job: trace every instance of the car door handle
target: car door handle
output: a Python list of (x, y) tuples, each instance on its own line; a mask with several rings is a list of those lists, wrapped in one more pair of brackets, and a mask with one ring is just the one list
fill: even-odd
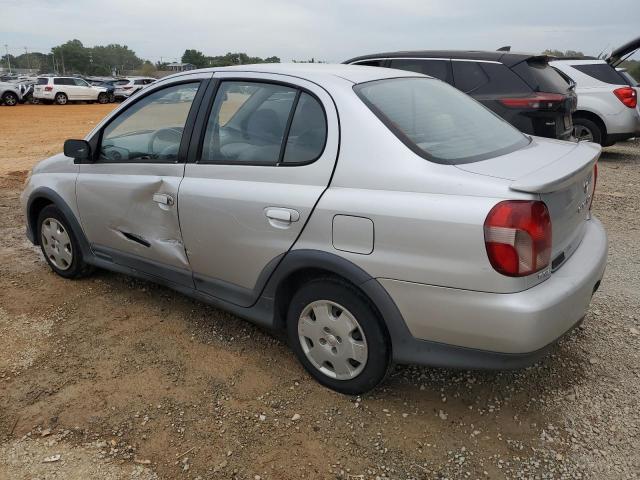
[(174, 200), (172, 196), (167, 194), (163, 194), (157, 193), (153, 195), (153, 201), (160, 204), (165, 205), (171, 206), (174, 204)]
[(265, 209), (265, 214), (268, 219), (280, 222), (289, 223), (298, 221), (300, 217), (299, 213), (295, 210), (291, 209), (274, 207), (269, 207)]

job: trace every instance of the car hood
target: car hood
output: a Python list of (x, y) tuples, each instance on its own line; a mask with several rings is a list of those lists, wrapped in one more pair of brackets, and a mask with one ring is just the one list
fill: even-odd
[(640, 49), (640, 36), (630, 41), (615, 49), (608, 54), (604, 58), (605, 61), (615, 67), (621, 63), (628, 55), (630, 55), (637, 50)]

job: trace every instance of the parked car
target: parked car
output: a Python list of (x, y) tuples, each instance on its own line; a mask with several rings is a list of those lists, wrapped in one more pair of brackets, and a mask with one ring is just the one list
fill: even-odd
[(55, 102), (59, 105), (64, 105), (71, 101), (96, 101), (100, 103), (108, 103), (109, 99), (106, 88), (93, 86), (82, 79), (73, 77), (48, 76), (46, 77), (39, 77), (35, 86), (33, 96), (40, 101), (47, 103)]
[(625, 58), (640, 48), (640, 37), (617, 49), (603, 59), (599, 59), (591, 57), (563, 58), (551, 61), (552, 66), (575, 81), (578, 95), (578, 105), (573, 117), (575, 128), (575, 135), (578, 139), (591, 141), (606, 146), (640, 135), (640, 106), (638, 106), (638, 87), (630, 82), (627, 77), (614, 69)]
[(116, 101), (115, 91), (116, 87), (115, 82), (118, 80), (114, 79), (104, 79), (88, 78), (84, 78), (87, 82), (94, 86), (105, 88), (109, 99), (109, 102), (112, 103)]
[(498, 51), (402, 51), (397, 52), (373, 54), (353, 58), (345, 62), (349, 64), (392, 68), (425, 74), (449, 83), (479, 101), (523, 132), (538, 136), (568, 140), (572, 138), (573, 127), (571, 115), (577, 104), (574, 86), (550, 67), (547, 56)]
[(114, 82), (116, 87), (115, 92), (116, 98), (121, 99), (125, 99), (129, 97), (144, 88), (148, 85), (155, 82), (157, 80), (155, 78), (145, 77), (128, 77), (128, 78), (117, 80), (119, 81)]
[(600, 147), (590, 142), (571, 143), (526, 136), (471, 98), (443, 82), (410, 72), (343, 65), (265, 64), (193, 71), (165, 77), (113, 111), (83, 140), (66, 140), (63, 152), (40, 163), (33, 169), (22, 196), (29, 240), (40, 246), (50, 268), (64, 278), (78, 278), (97, 266), (159, 282), (269, 328), (286, 331), (291, 347), (307, 370), (321, 383), (340, 392), (355, 394), (369, 390), (382, 380), (393, 362), (467, 368), (521, 367), (539, 358), (560, 336), (581, 322), (604, 273), (608, 241), (601, 223), (590, 214)]
[(6, 82), (0, 82), (0, 104), (8, 106), (14, 106), (18, 104), (22, 99), (22, 92), (19, 85), (14, 83)]

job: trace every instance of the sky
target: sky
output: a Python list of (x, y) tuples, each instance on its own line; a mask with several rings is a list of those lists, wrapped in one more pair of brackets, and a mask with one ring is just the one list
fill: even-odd
[[(640, 0), (534, 0), (394, 0), (230, 0), (225, 1), (187, 0), (0, 0), (0, 50), (4, 55), (5, 43), (12, 55), (22, 54), (24, 50), (48, 52), (51, 47), (77, 37), (86, 46), (114, 43), (125, 44), (141, 57), (154, 61), (178, 61), (185, 49), (194, 48), (208, 55), (221, 55), (231, 51), (262, 57), (277, 56), (283, 61), (314, 59), (338, 63), (354, 56), (385, 51), (428, 49), (496, 49), (507, 44), (517, 51), (540, 52), (545, 49), (577, 50), (596, 55), (640, 35)], [(633, 58), (640, 59), (637, 52)]]

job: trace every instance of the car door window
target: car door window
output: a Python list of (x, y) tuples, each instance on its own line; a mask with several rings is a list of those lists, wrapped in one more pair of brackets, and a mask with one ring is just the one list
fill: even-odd
[(390, 68), (392, 68), (419, 73), (431, 76), (447, 82), (451, 84), (451, 72), (450, 61), (446, 59), (441, 60), (419, 59), (392, 59), (390, 63)]
[(194, 98), (200, 83), (195, 82), (176, 85), (155, 91), (141, 99), (123, 112), (108, 124), (103, 131), (97, 162), (161, 163), (172, 163), (178, 161), (178, 153), (184, 127)]
[(468, 61), (453, 61), (452, 63), (454, 80), (456, 88), (466, 93), (472, 93), (483, 85), (489, 82), (489, 78), (482, 69), (478, 62)]
[(319, 101), (308, 93), (302, 92), (298, 101), (287, 139), (283, 160), (284, 164), (303, 163), (309, 163), (320, 157), (325, 146), (327, 134), (327, 126), (325, 113)]
[(81, 79), (75, 78), (77, 79), (73, 79), (74, 84), (77, 86), (84, 87), (88, 87), (89, 85), (87, 82)]
[(233, 163), (263, 165), (275, 165), (279, 160), (290, 113), (298, 92), (295, 88), (282, 85), (256, 82), (226, 81), (221, 83), (215, 98), (206, 129), (200, 163)]

